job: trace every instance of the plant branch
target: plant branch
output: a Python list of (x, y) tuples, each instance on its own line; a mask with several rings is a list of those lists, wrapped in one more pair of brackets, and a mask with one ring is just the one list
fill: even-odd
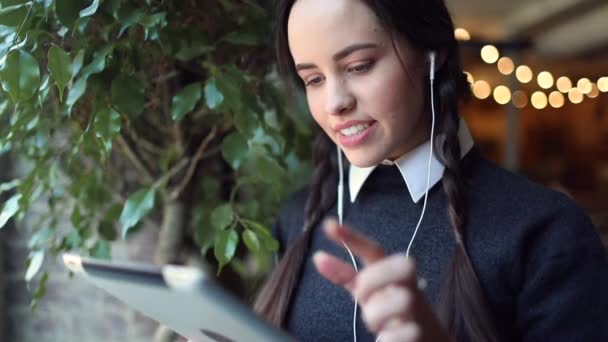
[(144, 182), (150, 184), (154, 182), (154, 178), (151, 173), (143, 164), (131, 147), (127, 143), (122, 135), (119, 135), (116, 139), (117, 143), (119, 144), (121, 149), (125, 155), (137, 170), (141, 174), (144, 179)]
[(178, 173), (187, 165), (188, 165), (189, 159), (187, 158), (183, 158), (179, 163), (174, 166), (166, 173), (153, 184), (153, 187), (159, 187), (165, 182), (166, 182)]
[(203, 153), (207, 147), (209, 143), (213, 140), (217, 132), (217, 127), (213, 127), (210, 133), (203, 139), (190, 163), (190, 165), (185, 176), (181, 182), (171, 193), (169, 198), (173, 200), (177, 199), (183, 191), (190, 181), (194, 174), (197, 165)]
[(161, 155), (163, 152), (162, 148), (156, 145), (139, 135), (134, 131), (136, 130), (128, 129), (127, 131), (132, 140), (140, 147), (150, 153), (156, 155)]

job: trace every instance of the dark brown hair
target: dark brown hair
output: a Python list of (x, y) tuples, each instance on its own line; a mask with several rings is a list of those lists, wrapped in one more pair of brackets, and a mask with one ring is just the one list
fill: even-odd
[[(461, 152), (457, 133), (459, 125), (458, 107), (461, 101), (470, 95), (470, 88), (461, 66), (459, 53), (452, 20), (443, 0), (361, 0), (373, 11), (383, 25), (390, 33), (407, 39), (413, 46), (421, 51), (440, 51), (446, 55), (445, 61), (436, 72), (435, 85), (437, 116), (434, 154), (445, 167), (442, 183), (448, 205), (448, 214), (456, 244), (450, 266), (442, 284), (439, 306), (439, 318), (454, 338), (474, 341), (498, 341), (499, 339), (478, 279), (467, 251), (465, 243), (466, 211), (464, 182), (460, 160)], [(305, 207), (305, 216), (302, 232), (296, 240), (289, 245), (281, 259), (260, 291), (253, 309), (262, 317), (275, 326), (283, 328), (293, 292), (297, 284), (314, 229), (328, 210), (335, 204), (336, 196), (337, 160), (334, 144), (322, 130), (314, 142), (313, 153), (314, 170)], [(290, 12), (295, 0), (277, 0), (276, 52), (281, 73), (287, 83), (302, 87), (302, 81), (298, 78), (288, 44), (287, 25)]]

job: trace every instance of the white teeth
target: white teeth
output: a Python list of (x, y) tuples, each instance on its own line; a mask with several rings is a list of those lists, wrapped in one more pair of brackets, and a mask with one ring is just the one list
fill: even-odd
[(371, 125), (369, 124), (358, 124), (360, 125), (351, 126), (351, 127), (340, 130), (340, 133), (346, 136), (352, 136), (357, 134), (366, 129)]

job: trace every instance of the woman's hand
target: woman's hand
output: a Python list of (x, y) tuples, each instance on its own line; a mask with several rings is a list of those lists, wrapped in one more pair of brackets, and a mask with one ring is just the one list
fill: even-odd
[(362, 310), (362, 317), (369, 330), (378, 336), (380, 342), (399, 341), (432, 342), (450, 341), (451, 339), (433, 312), (423, 293), (418, 289), (415, 265), (402, 254), (387, 256), (379, 244), (354, 231), (341, 226), (334, 220), (327, 220), (324, 225), (324, 230), (329, 239), (339, 244), (346, 243), (353, 253), (361, 258), (365, 267), (357, 273), (352, 265), (324, 252), (317, 252), (314, 256), (314, 263), (319, 273), (333, 283), (346, 289), (358, 302)]

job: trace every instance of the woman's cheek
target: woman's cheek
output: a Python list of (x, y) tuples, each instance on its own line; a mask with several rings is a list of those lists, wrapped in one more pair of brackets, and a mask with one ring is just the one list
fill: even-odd
[(312, 116), (315, 121), (334, 142), (335, 140), (334, 133), (329, 120), (329, 115), (325, 114), (323, 104), (323, 100), (319, 94), (308, 94), (307, 99), (310, 111)]

